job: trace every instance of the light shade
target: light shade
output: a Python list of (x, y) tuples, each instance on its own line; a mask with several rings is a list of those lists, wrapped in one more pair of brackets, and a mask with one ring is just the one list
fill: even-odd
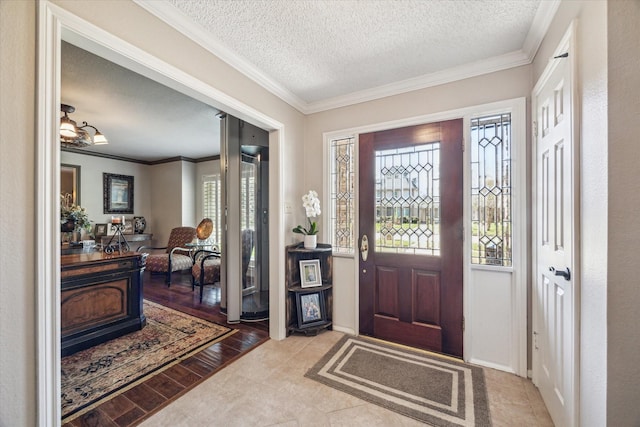
[(75, 138), (77, 135), (75, 123), (70, 119), (66, 115), (61, 118), (60, 131), (60, 136), (66, 138)]
[(104, 145), (108, 144), (108, 140), (106, 138), (101, 132), (97, 131), (96, 130), (95, 136), (94, 134), (93, 141), (94, 145)]
[[(103, 145), (108, 144), (107, 138), (95, 127), (89, 124), (85, 121), (82, 122), (82, 126), (77, 126), (76, 122), (72, 120), (67, 115), (75, 112), (75, 107), (65, 104), (61, 104), (61, 111), (64, 112), (64, 116), (60, 118), (60, 142), (62, 146), (70, 148), (81, 148), (93, 145)], [(87, 128), (93, 129), (94, 133), (93, 138), (87, 130)]]

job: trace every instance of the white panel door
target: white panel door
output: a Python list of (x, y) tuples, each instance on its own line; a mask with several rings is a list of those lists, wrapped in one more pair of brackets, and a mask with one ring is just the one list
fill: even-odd
[(573, 236), (575, 224), (574, 215), (574, 148), (571, 102), (571, 58), (557, 58), (554, 62), (550, 73), (546, 73), (534, 90), (534, 98), (537, 141), (536, 152), (536, 192), (535, 196), (536, 224), (535, 234), (536, 258), (534, 288), (534, 345), (533, 356), (534, 380), (540, 391), (554, 422), (558, 426), (575, 426), (575, 380), (577, 360), (575, 342), (575, 320), (574, 257)]

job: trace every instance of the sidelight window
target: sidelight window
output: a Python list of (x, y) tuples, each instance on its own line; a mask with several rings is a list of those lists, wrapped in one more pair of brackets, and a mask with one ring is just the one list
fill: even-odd
[(512, 127), (511, 114), (498, 114), (471, 119), (471, 155), (471, 264), (512, 266), (512, 175), (511, 138)]
[(346, 138), (330, 140), (331, 179), (330, 186), (330, 224), (331, 242), (334, 253), (354, 254), (355, 188), (354, 166), (355, 140), (354, 136)]

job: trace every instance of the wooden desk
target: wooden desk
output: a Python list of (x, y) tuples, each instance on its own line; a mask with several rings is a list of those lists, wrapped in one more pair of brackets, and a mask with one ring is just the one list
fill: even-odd
[(62, 357), (106, 341), (143, 328), (147, 322), (143, 312), (142, 279), (146, 258), (145, 254), (130, 252), (122, 255), (116, 254), (107, 255), (101, 252), (89, 252), (77, 254), (61, 255), (61, 337)]

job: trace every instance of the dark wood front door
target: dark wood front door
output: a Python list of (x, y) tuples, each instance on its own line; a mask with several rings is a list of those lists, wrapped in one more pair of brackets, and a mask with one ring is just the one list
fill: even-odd
[(359, 315), (360, 333), (392, 341), (461, 357), (463, 345), (463, 312), (462, 279), (463, 275), (462, 226), (463, 210), (462, 119), (359, 135), (359, 226), (360, 232)]

